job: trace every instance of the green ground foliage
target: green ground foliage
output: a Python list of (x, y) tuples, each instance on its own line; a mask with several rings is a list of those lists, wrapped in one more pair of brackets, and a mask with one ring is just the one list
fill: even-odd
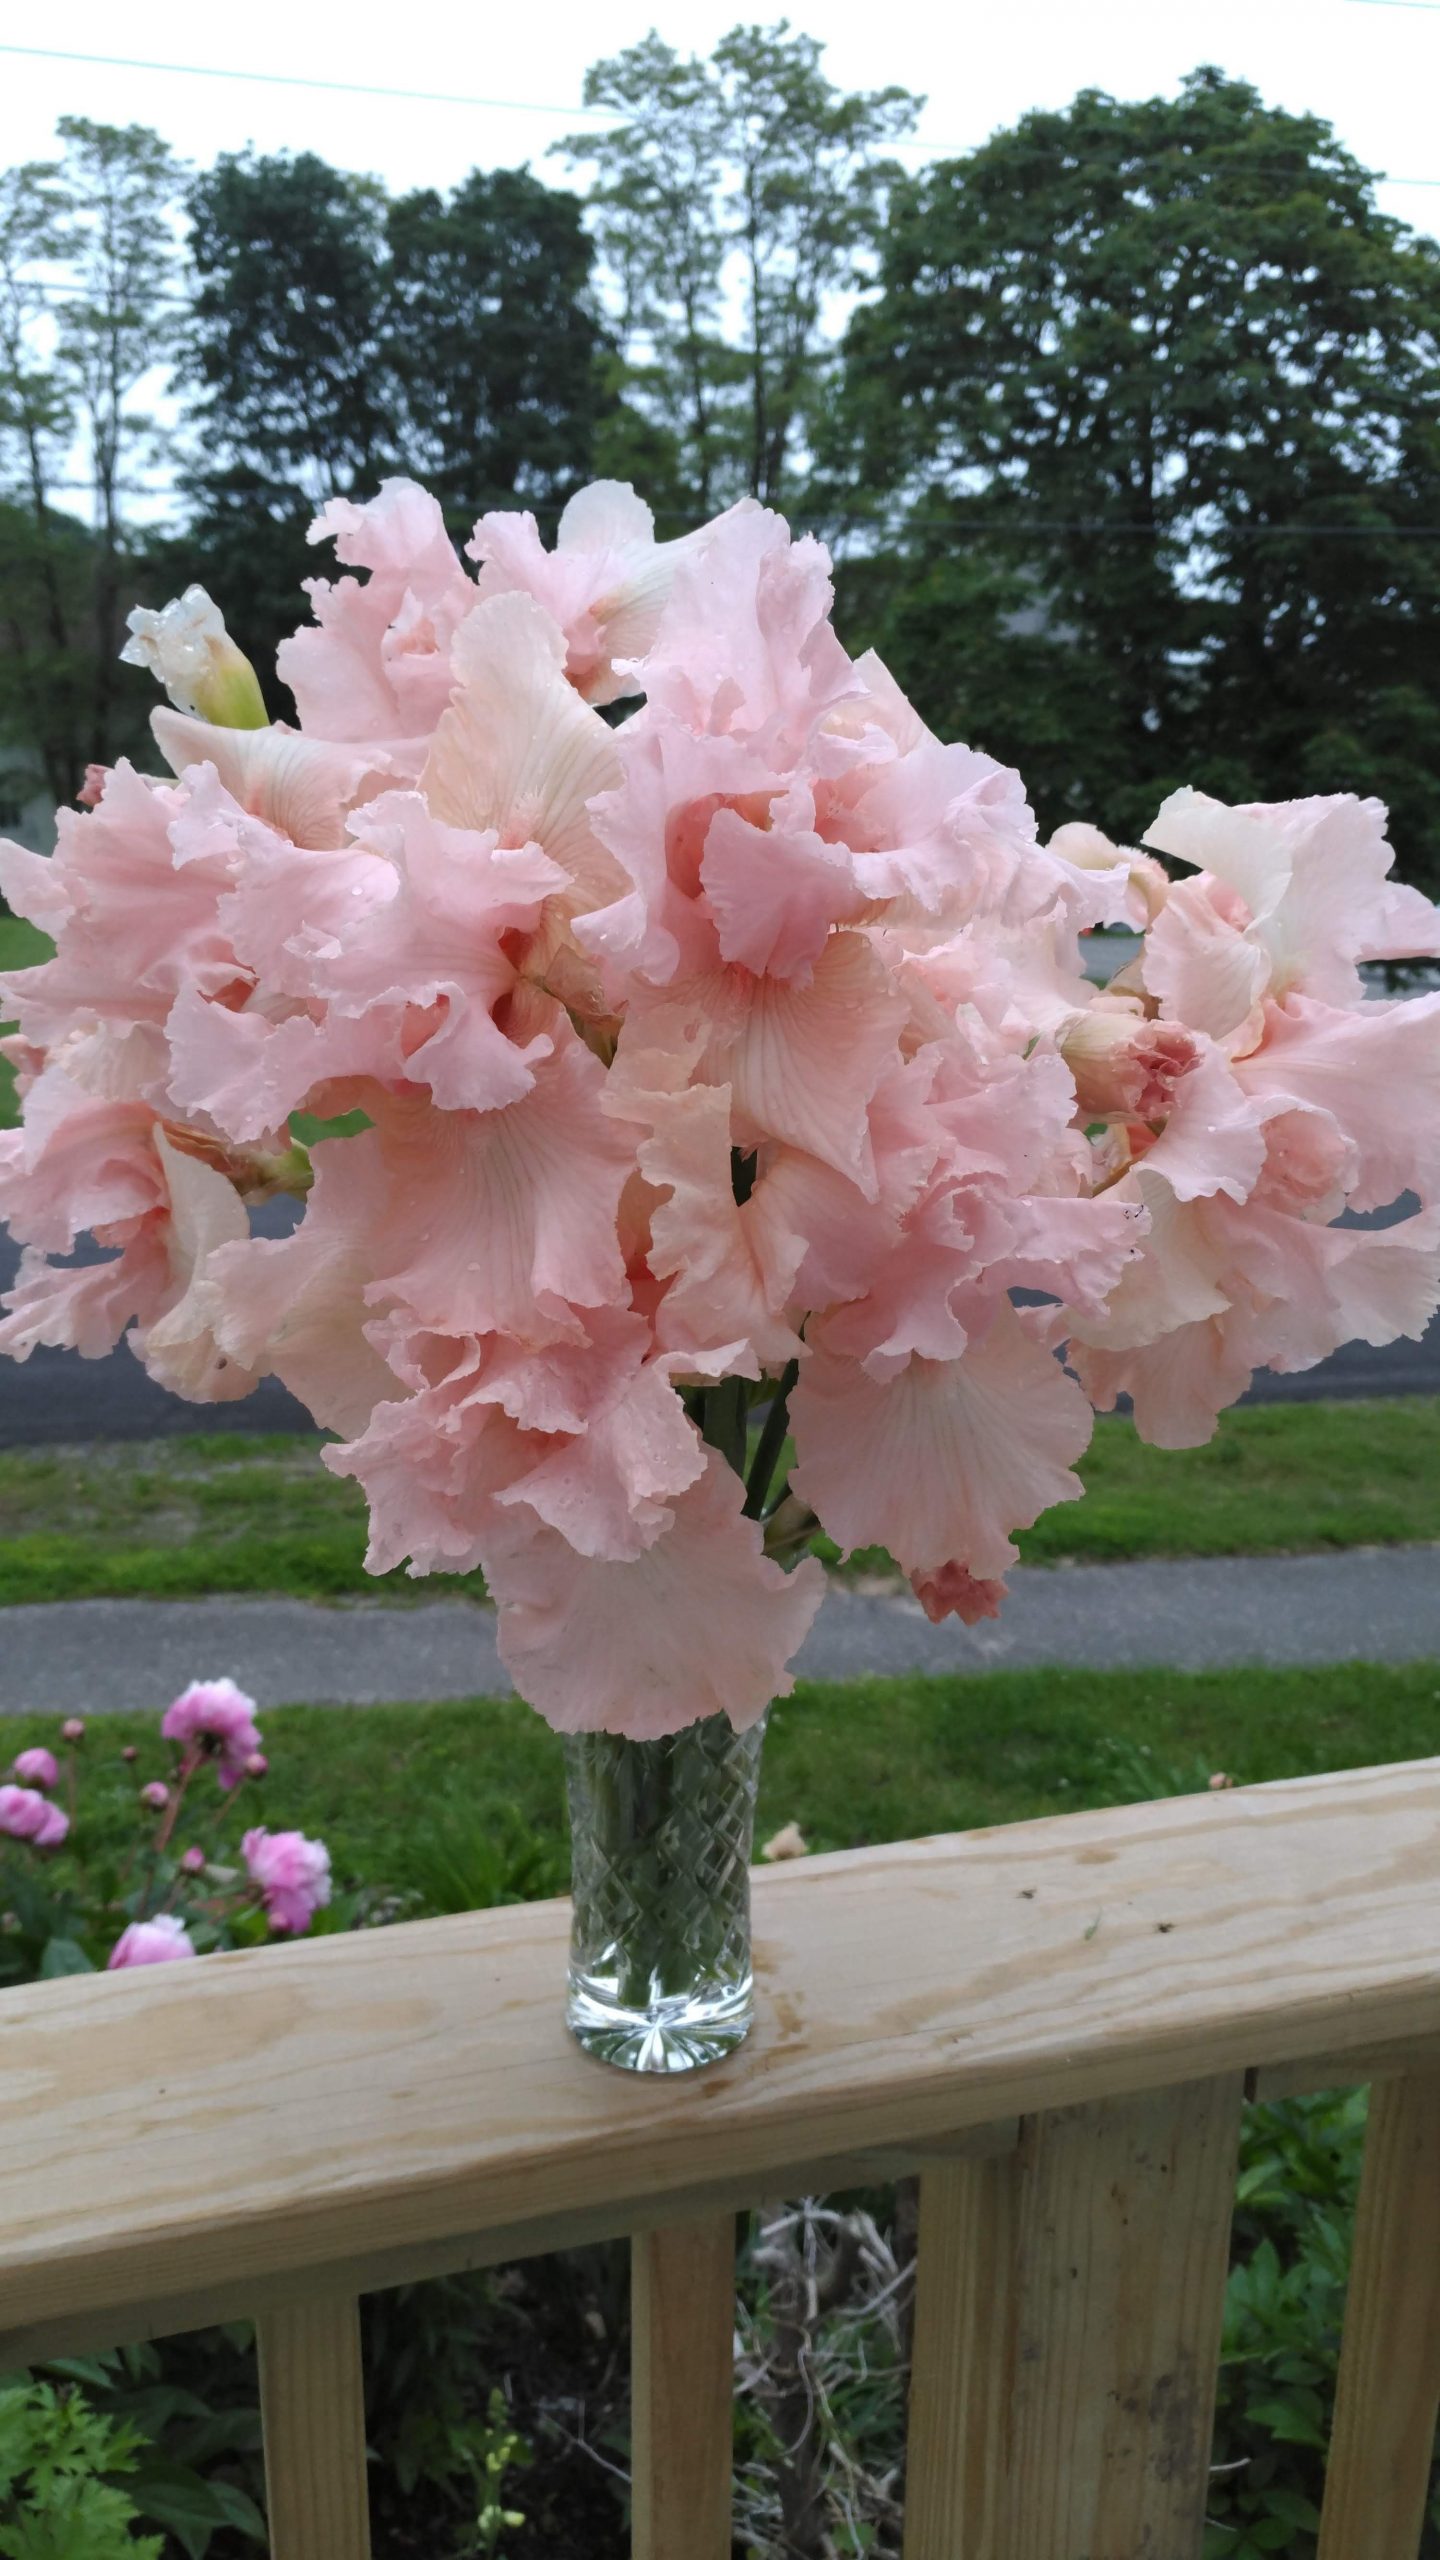
[[(760, 1834), (796, 1819), (812, 1849), (831, 1850), (1166, 1793), (1222, 1769), (1242, 1783), (1428, 1755), (1440, 1751), (1440, 1668), (1425, 1663), (1210, 1672), (1045, 1670), (801, 1684), (774, 1712), (765, 1751)], [(326, 1838), (340, 1884), (414, 1896), (418, 1908), (456, 1910), (565, 1889), (566, 1870), (560, 1741), (519, 1700), (479, 1700), (352, 1709), (292, 1705), (261, 1718), (272, 1770), (244, 1817)], [(79, 1855), (128, 1833), (134, 1787), (169, 1771), (157, 1721), (167, 1699), (136, 1697), (134, 1714), (91, 1718), (86, 1738)], [(40, 1713), (4, 1719), (5, 1747), (56, 1742), (57, 1716)], [(220, 1672), (224, 1664), (196, 1662), (197, 1677)], [(132, 1766), (119, 1758), (128, 1743), (142, 1755)]]
[[(0, 908), (0, 972), (29, 967), (49, 956), (52, 946), (49, 939), (23, 919), (9, 915)], [(13, 1073), (7, 1061), (0, 1060), (0, 1128), (14, 1127), (18, 1116), (15, 1097)], [(0, 1034), (13, 1027), (0, 998)]]
[[(358, 1487), (321, 1466), (317, 1439), (211, 1432), (148, 1444), (0, 1451), (0, 1604), (97, 1596), (183, 1597), (211, 1593), (282, 1593), (327, 1601), (362, 1595), (402, 1600), (484, 1592), (479, 1576), (415, 1582), (399, 1569), (378, 1582), (364, 1573), (365, 1509)], [(1429, 1399), (1249, 1408), (1224, 1416), (1216, 1439), (1205, 1449), (1175, 1453), (1147, 1448), (1123, 1419), (1101, 1417), (1083, 1469), (1088, 1498), (1050, 1512), (1020, 1543), (1031, 1562), (1308, 1550), (1440, 1538), (1440, 1435)], [(850, 1572), (891, 1572), (887, 1557), (873, 1549), (850, 1559)]]

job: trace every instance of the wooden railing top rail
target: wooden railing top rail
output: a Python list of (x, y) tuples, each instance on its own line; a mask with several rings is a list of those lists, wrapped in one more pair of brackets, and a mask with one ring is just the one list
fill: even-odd
[(865, 2161), (933, 2154), (949, 2138), (1039, 2111), (1261, 2067), (1322, 2063), (1336, 2079), (1440, 2044), (1440, 1760), (1004, 1827), (760, 1871), (755, 1882), (759, 2025), (742, 2056), (690, 2081), (635, 2080), (586, 2061), (560, 2024), (567, 1906), (549, 1903), (106, 1977), (80, 1977), (0, 1995), (0, 2368), (60, 2347), (180, 2329), (204, 2319), (636, 2227)]

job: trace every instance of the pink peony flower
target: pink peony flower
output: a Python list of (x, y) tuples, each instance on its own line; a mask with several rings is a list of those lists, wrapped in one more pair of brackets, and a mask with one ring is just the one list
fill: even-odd
[(220, 1785), (227, 1791), (238, 1785), (246, 1773), (249, 1758), (260, 1750), (261, 1737), (255, 1722), (255, 1702), (227, 1676), (216, 1680), (195, 1682), (167, 1707), (161, 1726), (162, 1735), (186, 1752), (197, 1750), (217, 1760)]
[(151, 1919), (133, 1922), (124, 1931), (111, 1952), (107, 1968), (112, 1970), (166, 1963), (195, 1957), (197, 1953), (183, 1920), (174, 1915), (160, 1914)]
[(35, 1747), (19, 1752), (12, 1765), (14, 1777), (25, 1786), (46, 1790), (53, 1788), (58, 1782), (60, 1773), (58, 1764), (53, 1754), (43, 1747)]
[(242, 1842), (242, 1854), (251, 1879), (261, 1893), (271, 1928), (275, 1933), (302, 1934), (308, 1930), (315, 1912), (329, 1903), (332, 1890), (329, 1853), (323, 1844), (309, 1840), (297, 1831), (273, 1833), (262, 1827), (247, 1831)]
[(39, 1848), (55, 1847), (66, 1838), (70, 1827), (68, 1816), (38, 1791), (24, 1786), (8, 1784), (0, 1787), (0, 1834), (27, 1841)]
[(204, 1850), (198, 1846), (191, 1846), (184, 1851), (179, 1862), (182, 1870), (188, 1874), (195, 1875), (203, 1873), (207, 1862)]

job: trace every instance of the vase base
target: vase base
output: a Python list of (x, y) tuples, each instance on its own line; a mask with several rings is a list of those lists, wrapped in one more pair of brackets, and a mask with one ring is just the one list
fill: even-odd
[(663, 1998), (640, 2010), (599, 1996), (591, 1985), (572, 1977), (566, 2015), (568, 2029), (588, 2054), (614, 2067), (634, 2072), (676, 2074), (703, 2068), (735, 2052), (749, 2033), (752, 2017), (751, 1985), (728, 1986), (713, 1993)]

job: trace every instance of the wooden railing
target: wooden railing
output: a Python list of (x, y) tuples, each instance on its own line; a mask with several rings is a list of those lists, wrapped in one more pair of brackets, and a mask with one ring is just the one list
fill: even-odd
[(258, 2317), (274, 2560), (368, 2560), (357, 2296), (375, 2287), (617, 2233), (633, 2233), (635, 2560), (729, 2560), (734, 2211), (744, 2202), (921, 2170), (920, 2248), (910, 2423), (905, 2560), (1196, 2560), (1200, 2546), (1239, 2122), (1244, 2096), (1376, 2081), (1325, 2509), (1322, 2560), (1414, 2560), (1440, 2394), (1440, 1761), (1076, 1816), (806, 1862), (757, 1875), (758, 2030), (742, 2057), (690, 2081), (633, 2080), (582, 2058), (560, 2025), (567, 1910), (558, 1902), (10, 1993), (0, 1998), (0, 2369), (245, 2314)]

